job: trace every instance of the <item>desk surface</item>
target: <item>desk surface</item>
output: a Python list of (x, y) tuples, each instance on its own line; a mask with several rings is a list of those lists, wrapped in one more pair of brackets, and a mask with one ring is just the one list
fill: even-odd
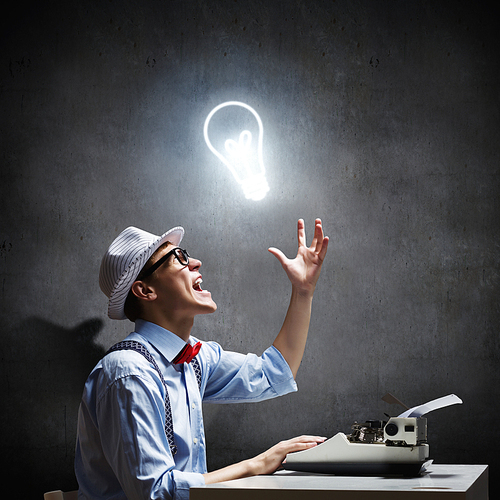
[(484, 465), (436, 465), (432, 464), (425, 475), (413, 478), (364, 476), (362, 477), (329, 475), (287, 471), (282, 471), (266, 476), (258, 476), (219, 483), (190, 489), (190, 500), (230, 499), (245, 500), (258, 496), (259, 500), (303, 499), (307, 491), (307, 499), (321, 499), (332, 498), (332, 492), (336, 500), (349, 499), (361, 500), (419, 498), (430, 500), (440, 498), (450, 499), (484, 500), (488, 499), (488, 467)]

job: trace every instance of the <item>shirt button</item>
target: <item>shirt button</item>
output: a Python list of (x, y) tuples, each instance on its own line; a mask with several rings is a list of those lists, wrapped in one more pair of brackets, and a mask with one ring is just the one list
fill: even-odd
[(196, 407), (195, 403), (192, 403), (192, 409), (195, 409)]
[(194, 438), (193, 441), (194, 444), (197, 444), (198, 440), (197, 438)]

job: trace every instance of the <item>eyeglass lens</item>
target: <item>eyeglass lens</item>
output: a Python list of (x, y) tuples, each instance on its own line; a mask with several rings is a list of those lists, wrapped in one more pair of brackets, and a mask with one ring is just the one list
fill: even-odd
[(175, 256), (176, 256), (181, 265), (188, 265), (189, 263), (189, 255), (187, 251), (183, 249), (179, 248), (175, 248), (177, 249), (174, 249)]

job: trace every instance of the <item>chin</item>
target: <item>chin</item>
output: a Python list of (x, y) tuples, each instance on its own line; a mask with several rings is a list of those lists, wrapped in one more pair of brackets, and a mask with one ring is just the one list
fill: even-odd
[(201, 311), (197, 314), (210, 314), (216, 311), (217, 309), (217, 305), (212, 299), (211, 303), (204, 304)]

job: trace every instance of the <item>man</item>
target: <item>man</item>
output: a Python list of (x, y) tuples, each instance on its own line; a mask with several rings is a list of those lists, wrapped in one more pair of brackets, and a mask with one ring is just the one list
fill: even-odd
[(133, 227), (126, 228), (114, 241), (101, 261), (100, 286), (109, 299), (108, 314), (111, 319), (129, 319), (135, 322), (135, 331), (111, 349), (92, 371), (86, 383), (79, 412), (75, 467), (81, 499), (128, 499), (165, 498), (188, 499), (190, 487), (255, 475), (272, 473), (280, 466), (287, 453), (309, 448), (326, 439), (318, 436), (302, 436), (279, 443), (258, 456), (216, 471), (207, 472), (201, 401), (219, 403), (261, 401), (297, 390), (294, 380), (304, 352), (309, 326), (313, 294), (328, 247), (328, 237), (324, 237), (321, 220), (316, 218), (313, 243), (307, 248), (303, 220), (298, 220), (298, 254), (290, 260), (277, 248), (269, 248), (270, 252), (278, 258), (292, 285), (290, 304), (281, 329), (273, 343), (261, 356), (228, 352), (215, 342), (200, 342), (191, 335), (195, 315), (213, 313), (217, 307), (209, 291), (202, 289), (201, 262), (178, 247), (185, 231), (180, 227), (173, 228), (160, 237)]

